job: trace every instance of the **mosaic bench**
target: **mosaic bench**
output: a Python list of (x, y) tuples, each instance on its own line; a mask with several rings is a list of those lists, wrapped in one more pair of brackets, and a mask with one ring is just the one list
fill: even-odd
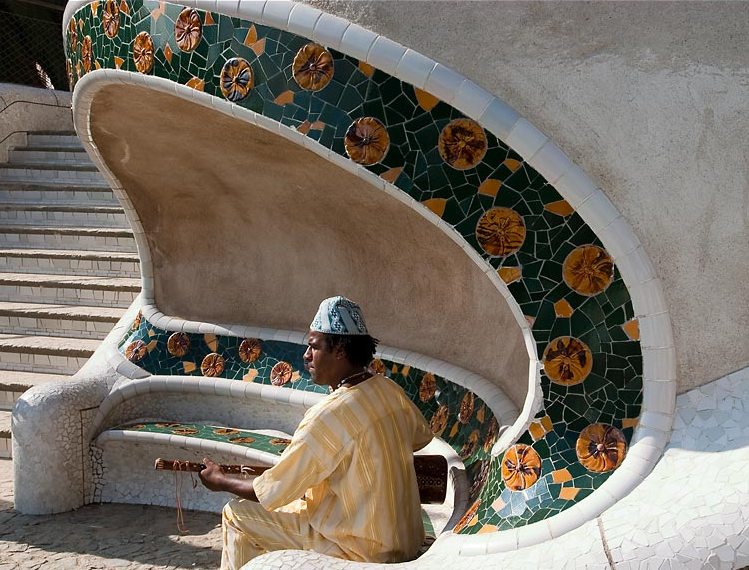
[[(136, 369), (142, 377), (117, 385), (99, 405), (91, 447), (94, 477), (89, 498), (91, 502), (134, 502), (171, 506), (175, 504), (175, 474), (152, 470), (156, 457), (198, 462), (208, 454), (217, 462), (274, 465), (306, 409), (324, 397), (328, 389), (315, 385), (303, 367), (303, 334), (257, 329), (254, 337), (164, 329), (153, 324), (164, 319), (157, 312), (145, 310), (150, 319), (139, 312), (131, 324), (120, 325), (119, 356), (126, 361), (120, 370), (135, 376)], [(410, 358), (421, 367), (404, 363), (410, 356), (404, 352), (398, 360), (380, 356), (370, 366), (400, 384), (424, 414), (437, 438), (420, 453), (445, 455), (449, 468), (447, 499), (440, 505), (424, 505), (427, 527), (437, 533), (456, 524), (488, 480), (491, 449), (505, 425), (515, 419), (517, 411), (501, 392), (486, 381), (444, 363), (411, 354)], [(218, 511), (231, 496), (181, 484), (180, 501), (184, 508)], [(460, 373), (478, 387), (475, 391), (448, 379), (443, 370)], [(210, 326), (194, 324), (196, 330)]]

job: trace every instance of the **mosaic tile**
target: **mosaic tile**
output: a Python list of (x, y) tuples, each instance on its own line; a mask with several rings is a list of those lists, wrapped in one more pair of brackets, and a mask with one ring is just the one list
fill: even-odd
[[(311, 40), (258, 23), (169, 3), (144, 0), (123, 1), (117, 4), (102, 2), (81, 7), (66, 26), (66, 50), (71, 86), (91, 69), (108, 68), (155, 75), (229, 101), (287, 125), (343, 157), (351, 157), (439, 216), (503, 279), (530, 326), (538, 353), (554, 364), (540, 378), (544, 402), (533, 425), (517, 442), (534, 450), (542, 460), (537, 482), (521, 492), (508, 489), (501, 476), (501, 457), (490, 460), (485, 484), (476, 493), (477, 509), (459, 532), (470, 534), (512, 528), (549, 517), (579, 502), (605, 480), (611, 472), (593, 473), (581, 465), (575, 452), (576, 442), (587, 427), (599, 423), (620, 431), (627, 446), (640, 413), (642, 397), (642, 357), (630, 295), (613, 261), (594, 232), (550, 184), (503, 141), (437, 97), (328, 46), (310, 47)], [(201, 335), (189, 335), (190, 346), (182, 357), (167, 352), (169, 332), (157, 330), (144, 321), (122, 343), (121, 350), (153, 373), (198, 375), (204, 359), (213, 352), (223, 359), (222, 377), (270, 384), (272, 368), (279, 362), (287, 362), (293, 371), (283, 387), (319, 391), (305, 374), (298, 346), (259, 339), (262, 349), (255, 362), (243, 362), (238, 349), (244, 339), (224, 337), (212, 339), (213, 350)], [(431, 393), (430, 379), (421, 391), (424, 371), (407, 370), (389, 362), (388, 373), (406, 389), (435, 429), (471, 466), (487, 458), (496, 434), (490, 433), (493, 417), (477, 398), (469, 415), (464, 389), (435, 376), (434, 397), (423, 401), (419, 395)], [(552, 474), (566, 468), (572, 478), (560, 487)]]

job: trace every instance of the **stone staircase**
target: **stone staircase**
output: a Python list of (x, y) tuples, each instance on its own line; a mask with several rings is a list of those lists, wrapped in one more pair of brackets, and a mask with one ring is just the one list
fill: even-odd
[(8, 163), (0, 165), (0, 457), (11, 457), (10, 411), (17, 398), (26, 390), (36, 384), (65, 381), (82, 366), (140, 291), (140, 272), (135, 242), (122, 208), (88, 157), (75, 133), (28, 133), (26, 147), (11, 149)]

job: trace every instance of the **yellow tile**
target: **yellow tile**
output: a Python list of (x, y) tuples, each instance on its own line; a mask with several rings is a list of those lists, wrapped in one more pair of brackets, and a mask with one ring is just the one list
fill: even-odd
[(152, 339), (146, 346), (146, 348), (149, 353), (157, 347), (158, 343), (159, 342), (155, 339)]
[(561, 200), (544, 205), (545, 210), (546, 210), (563, 217), (566, 217), (570, 215), (574, 212), (574, 208), (570, 204), (564, 200)]
[(186, 84), (186, 86), (190, 87), (198, 91), (204, 91), (204, 85), (205, 85), (203, 80), (197, 77), (192, 77)]
[(478, 191), (481, 195), (482, 194), (494, 197), (498, 192), (502, 184), (502, 181), (495, 179), (487, 179), (479, 186)]
[(475, 526), (478, 522), (478, 515), (475, 515), (466, 526), (469, 527)]
[(529, 427), (529, 431), (534, 441), (541, 439), (546, 433), (542, 425), (538, 422), (532, 422)]
[(545, 415), (547, 416), (542, 417), (540, 421), (546, 432), (552, 431), (553, 425), (552, 421), (549, 415)]
[(485, 419), (485, 407), (483, 404), (480, 409), (478, 411), (476, 415), (477, 419), (479, 423), (483, 423)]
[(422, 203), (440, 217), (444, 214), (444, 212), (446, 205), (446, 199), (430, 199), (423, 202)]
[(429, 93), (426, 92), (417, 88), (415, 88), (416, 97), (420, 107), (426, 111), (430, 111), (439, 103), (439, 99)]
[(99, 1), (97, 0), (90, 4), (91, 11), (93, 16), (98, 17), (98, 11)]
[(95, 69), (101, 69), (102, 66), (98, 60), (97, 59), (94, 63)]
[(283, 106), (283, 105), (290, 104), (294, 102), (294, 91), (288, 90), (279, 95), (279, 96), (275, 98), (274, 103)]
[(374, 67), (370, 65), (363, 61), (360, 61), (358, 67), (361, 72), (366, 76), (370, 78), (371, 78), (374, 73), (375, 69)]
[(569, 487), (565, 487), (560, 490), (559, 498), (565, 500), (573, 500), (579, 492), (579, 488)]
[(515, 172), (522, 164), (522, 162), (512, 159), (505, 159), (507, 160), (503, 161), (503, 165), (505, 166), (513, 172)]
[(152, 337), (156, 335), (156, 333), (152, 330), (154, 329), (148, 329), (147, 333), (149, 337)]
[(496, 532), (499, 530), (497, 526), (493, 525), (485, 525), (475, 534), (484, 534), (489, 533)]
[(401, 375), (405, 377), (406, 376), (409, 374), (410, 370), (410, 366), (406, 365), (402, 368), (401, 373)]
[(212, 352), (217, 352), (217, 348), (218, 344), (216, 335), (210, 333), (204, 334), (204, 340), (206, 344)]
[(568, 469), (565, 468), (552, 472), (552, 478), (554, 483), (563, 483), (572, 480), (572, 477)]
[(522, 269), (519, 267), (502, 267), (497, 272), (500, 278), (508, 285), (522, 278)]
[(623, 324), (622, 328), (627, 336), (632, 340), (640, 340), (639, 324), (638, 319), (635, 318)]
[(459, 422), (456, 422), (453, 426), (450, 433), (449, 437), (454, 437), (456, 436), (459, 430), (460, 424)]
[(392, 374), (394, 374), (394, 375), (398, 373), (398, 368), (396, 364), (393, 364), (391, 370)]
[(185, 374), (189, 374), (195, 371), (196, 367), (195, 363), (191, 362), (184, 361), (182, 362), (183, 366), (183, 370)]
[(557, 317), (569, 318), (573, 314), (574, 310), (568, 301), (563, 299), (554, 303), (554, 307), (555, 313)]

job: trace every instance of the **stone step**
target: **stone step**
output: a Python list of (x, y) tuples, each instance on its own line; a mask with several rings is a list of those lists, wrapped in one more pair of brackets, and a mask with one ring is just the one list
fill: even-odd
[(123, 210), (120, 206), (110, 205), (92, 205), (48, 204), (21, 204), (10, 202), (0, 202), (0, 224), (25, 224), (79, 226), (84, 227), (107, 227), (130, 228)]
[(70, 379), (70, 375), (53, 374), (36, 372), (30, 372), (11, 370), (0, 370), (0, 410), (10, 411), (17, 400), (24, 392), (34, 386), (52, 382), (63, 382)]
[(12, 458), (11, 433), (11, 411), (0, 411), (0, 458)]
[(103, 339), (125, 312), (125, 308), (103, 307), (41, 303), (29, 303), (10, 301), (0, 301), (0, 334), (34, 334), (76, 338)]
[(0, 225), (0, 247), (7, 248), (42, 248), (87, 250), (100, 251), (136, 252), (137, 248), (132, 230), (124, 228), (94, 228), (50, 226), (10, 225)]
[(27, 134), (27, 148), (44, 147), (67, 148), (69, 147), (82, 149), (82, 143), (75, 132), (53, 132), (39, 131), (37, 132), (31, 132)]
[(73, 184), (68, 185), (51, 183), (47, 184), (34, 183), (4, 182), (0, 181), (0, 201), (8, 203), (57, 205), (78, 205), (101, 206), (120, 205), (109, 187), (104, 184), (97, 186), (77, 186)]
[(76, 250), (59, 250), (19, 248), (17, 249), (0, 249), (0, 272), (22, 273), (69, 274), (74, 275), (124, 277), (136, 279), (140, 277), (139, 259), (137, 253), (121, 252), (100, 252)]
[(71, 375), (78, 371), (100, 344), (100, 340), (67, 338), (50, 336), (39, 336), (8, 334), (0, 334), (0, 368), (10, 370)]
[(45, 184), (85, 186), (105, 186), (106, 182), (95, 167), (80, 167), (66, 166), (64, 170), (56, 166), (45, 168), (41, 165), (0, 164), (0, 182), (18, 182), (30, 184), (43, 182)]
[(38, 303), (54, 303), (83, 306), (127, 308), (140, 291), (141, 286), (140, 279), (109, 277), (54, 275), (45, 274), (0, 273), (0, 301)]
[(37, 147), (31, 148), (27, 147), (25, 148), (14, 148), (8, 154), (8, 164), (14, 164), (37, 165), (56, 165), (59, 169), (64, 169), (68, 166), (77, 166), (94, 167), (93, 163), (83, 148), (45, 147)]

